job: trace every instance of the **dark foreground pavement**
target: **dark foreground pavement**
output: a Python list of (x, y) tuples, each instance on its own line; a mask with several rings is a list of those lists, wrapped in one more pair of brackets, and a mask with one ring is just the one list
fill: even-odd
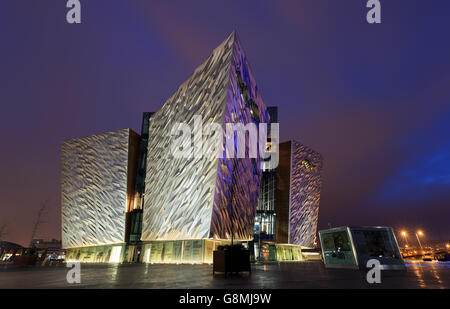
[(0, 265), (0, 288), (107, 288), (128, 288), (132, 289), (143, 288), (170, 289), (174, 288), (179, 289), (218, 288), (222, 289), (259, 288), (275, 289), (282, 288), (294, 289), (309, 288), (421, 288), (446, 289), (450, 288), (450, 263), (423, 262), (417, 263), (408, 263), (407, 271), (381, 271), (382, 283), (369, 285), (366, 281), (366, 272), (351, 270), (335, 270), (325, 269), (321, 262), (283, 262), (279, 263), (252, 265), (252, 272), (250, 276), (245, 273), (226, 278), (222, 275), (212, 276), (212, 265), (172, 265), (128, 264), (119, 265), (105, 264), (81, 264), (81, 284), (69, 284), (66, 280), (66, 276), (69, 269), (62, 266), (34, 267), (18, 267), (10, 265)]

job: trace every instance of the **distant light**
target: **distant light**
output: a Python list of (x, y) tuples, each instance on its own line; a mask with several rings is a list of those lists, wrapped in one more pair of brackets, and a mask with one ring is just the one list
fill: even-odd
[(407, 233), (404, 231), (402, 231), (401, 235), (405, 237), (407, 236)]
[(417, 233), (419, 236), (423, 236), (423, 232), (419, 230)]

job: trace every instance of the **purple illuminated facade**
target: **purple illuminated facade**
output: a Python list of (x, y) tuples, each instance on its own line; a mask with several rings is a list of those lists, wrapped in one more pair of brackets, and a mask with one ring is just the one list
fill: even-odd
[[(269, 117), (256, 83), (248, 65), (246, 56), (234, 31), (177, 90), (152, 117), (149, 135), (146, 180), (146, 187), (142, 228), (142, 241), (204, 239), (214, 239), (227, 240), (233, 237), (237, 240), (252, 240), (253, 230), (261, 173), (260, 158), (253, 158), (226, 159), (231, 156), (226, 153), (224, 135), (224, 158), (199, 157), (187, 158), (175, 158), (169, 150), (175, 138), (169, 134), (172, 127), (177, 123), (186, 123), (192, 128), (195, 124), (195, 117), (201, 116), (203, 124), (218, 123), (225, 133), (227, 123), (242, 124), (268, 122)], [(246, 149), (249, 142), (247, 138)]]
[[(210, 237), (228, 238), (233, 232), (236, 238), (245, 239), (251, 239), (253, 235), (254, 220), (257, 206), (259, 185), (262, 172), (260, 168), (260, 158), (256, 159), (247, 158), (243, 159), (229, 159), (225, 157), (219, 160), (219, 165), (217, 177)], [(224, 122), (229, 123), (237, 122), (246, 124), (252, 122), (258, 123), (263, 122), (268, 123), (268, 114), (255, 80), (248, 65), (247, 59), (235, 33), (233, 48), (232, 66), (230, 72), (230, 80), (227, 92)], [(250, 104), (255, 104), (254, 110), (258, 110), (258, 115), (252, 116)]]
[[(256, 157), (250, 157), (251, 141), (247, 133), (254, 128), (259, 136), (259, 123), (270, 124), (271, 120), (237, 34), (233, 33), (215, 49), (211, 54), (157, 111), (147, 116), (141, 139), (136, 135), (135, 149), (140, 141), (139, 155), (135, 150), (133, 157), (132, 179), (137, 179), (136, 194), (128, 194), (122, 204), (128, 205), (119, 219), (123, 242), (109, 247), (97, 240), (98, 235), (92, 234), (96, 254), (78, 244), (73, 245), (71, 257), (83, 256), (86, 261), (101, 254), (102, 259), (92, 261), (141, 261), (153, 263), (212, 262), (212, 251), (233, 239), (237, 241), (253, 241), (256, 211), (261, 187), (263, 162), (256, 144)], [(315, 241), (321, 181), (322, 160), (320, 155), (296, 142), (279, 144), (279, 168), (271, 170), (272, 188), (272, 201), (276, 185), (277, 197), (269, 210), (275, 218), (276, 242), (312, 247)], [(89, 230), (101, 223), (95, 215), (91, 222), (77, 221), (77, 231)], [(218, 144), (211, 143), (217, 132), (206, 129), (211, 124), (221, 129), (218, 138), (221, 156), (213, 154)], [(191, 149), (187, 156), (174, 155), (174, 146), (177, 140), (182, 140), (182, 148)], [(245, 156), (237, 158), (239, 138), (244, 135)], [(94, 214), (100, 209), (105, 209), (104, 205), (92, 205), (88, 202), (82, 209), (91, 209)], [(84, 204), (92, 190), (83, 190), (77, 197)], [(231, 148), (227, 143), (230, 124), (233, 129), (234, 140)], [(119, 185), (116, 181), (96, 186), (101, 189)], [(75, 231), (73, 227), (66, 224), (65, 220), (63, 230)], [(271, 145), (257, 138), (258, 144), (264, 142), (263, 147)], [(118, 182), (126, 188), (126, 178)], [(189, 132), (185, 135), (179, 126), (183, 126)], [(107, 226), (112, 232), (116, 232), (116, 226)], [(97, 162), (95, 156), (89, 156), (89, 161)], [(195, 152), (200, 141), (201, 153)], [(278, 137), (272, 136), (270, 142), (278, 141)], [(276, 113), (272, 113), (272, 120), (276, 122)], [(63, 191), (67, 189), (64, 182)]]
[(321, 188), (322, 188), (322, 178), (323, 156), (310, 148), (295, 141), (289, 141), (280, 144), (280, 163), (277, 169), (277, 193), (276, 197), (277, 201), (276, 206), (277, 219), (276, 226), (276, 236), (277, 242), (293, 244), (308, 247), (314, 247), (316, 242), (317, 227)]

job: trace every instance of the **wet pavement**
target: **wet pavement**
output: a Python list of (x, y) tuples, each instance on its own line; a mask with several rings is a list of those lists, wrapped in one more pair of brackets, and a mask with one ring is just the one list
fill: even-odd
[(20, 267), (9, 265), (0, 265), (0, 288), (109, 288), (137, 289), (144, 288), (170, 289), (174, 288), (181, 289), (215, 288), (228, 289), (253, 288), (267, 288), (271, 289), (284, 288), (294, 289), (309, 288), (422, 288), (445, 289), (450, 288), (450, 263), (440, 262), (407, 262), (407, 271), (381, 271), (382, 284), (367, 284), (365, 272), (354, 270), (346, 270), (326, 269), (321, 262), (281, 262), (268, 264), (253, 264), (251, 276), (246, 273), (230, 276), (226, 278), (222, 275), (212, 276), (212, 265), (180, 265), (124, 264), (120, 265), (106, 264), (81, 264), (81, 284), (68, 284), (66, 278), (69, 269), (62, 266), (56, 266), (40, 267), (36, 266)]

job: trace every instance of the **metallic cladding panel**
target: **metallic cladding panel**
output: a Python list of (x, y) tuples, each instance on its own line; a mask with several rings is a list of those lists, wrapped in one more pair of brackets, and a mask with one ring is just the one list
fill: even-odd
[(309, 247), (314, 247), (316, 237), (320, 197), (322, 182), (321, 176), (323, 164), (323, 159), (321, 155), (313, 150), (295, 141), (292, 141), (291, 156), (291, 176), (289, 220), (289, 243)]
[[(210, 237), (222, 239), (229, 239), (233, 233), (235, 239), (246, 240), (252, 240), (258, 197), (259, 186), (262, 173), (260, 166), (261, 158), (255, 159), (247, 158), (231, 159), (224, 158), (220, 159), (217, 177)], [(256, 123), (269, 123), (270, 118), (246, 58), (245, 53), (235, 33), (233, 49), (233, 56), (230, 73), (230, 80), (227, 91), (224, 123), (241, 123), (245, 125), (253, 121), (249, 106), (239, 88), (237, 80), (237, 71), (239, 71), (248, 90), (249, 96), (257, 106), (259, 113)], [(247, 138), (246, 148), (250, 142)]]
[(217, 174), (218, 159), (194, 158), (190, 159), (174, 158), (170, 151), (174, 138), (169, 134), (176, 122), (185, 122), (193, 129), (193, 116), (201, 115), (204, 124), (208, 122), (223, 123), (226, 90), (228, 83), (233, 40), (230, 36), (225, 42), (221, 44), (193, 74), (188, 80), (181, 85), (178, 89), (153, 116), (150, 123), (147, 162), (146, 180), (142, 232), (141, 240), (175, 240), (209, 238), (213, 196)]
[[(251, 173), (252, 163), (250, 159), (231, 160), (205, 157), (188, 159), (172, 157), (170, 150), (174, 138), (169, 135), (176, 122), (185, 122), (193, 129), (194, 115), (201, 115), (204, 127), (207, 123), (220, 123), (225, 130), (225, 122), (248, 122), (250, 113), (239, 99), (234, 72), (236, 63), (245, 58), (236, 37), (233, 32), (178, 89), (152, 117), (149, 136), (142, 236), (142, 241), (159, 240), (177, 240), (211, 238), (230, 238), (232, 229), (237, 240), (252, 238), (254, 214), (256, 207), (259, 176)], [(257, 103), (262, 111), (266, 110), (259, 96)], [(234, 227), (232, 228), (229, 209), (233, 209)], [(227, 203), (233, 194), (233, 206)], [(235, 178), (231, 176), (231, 169), (234, 169)], [(252, 88), (255, 84), (252, 77)]]
[(94, 135), (82, 138), (77, 138), (65, 141), (62, 146), (62, 178), (61, 182), (62, 196), (62, 248), (69, 248), (120, 243), (125, 242), (125, 227), (127, 200), (129, 146), (130, 134), (129, 128), (122, 130)]

